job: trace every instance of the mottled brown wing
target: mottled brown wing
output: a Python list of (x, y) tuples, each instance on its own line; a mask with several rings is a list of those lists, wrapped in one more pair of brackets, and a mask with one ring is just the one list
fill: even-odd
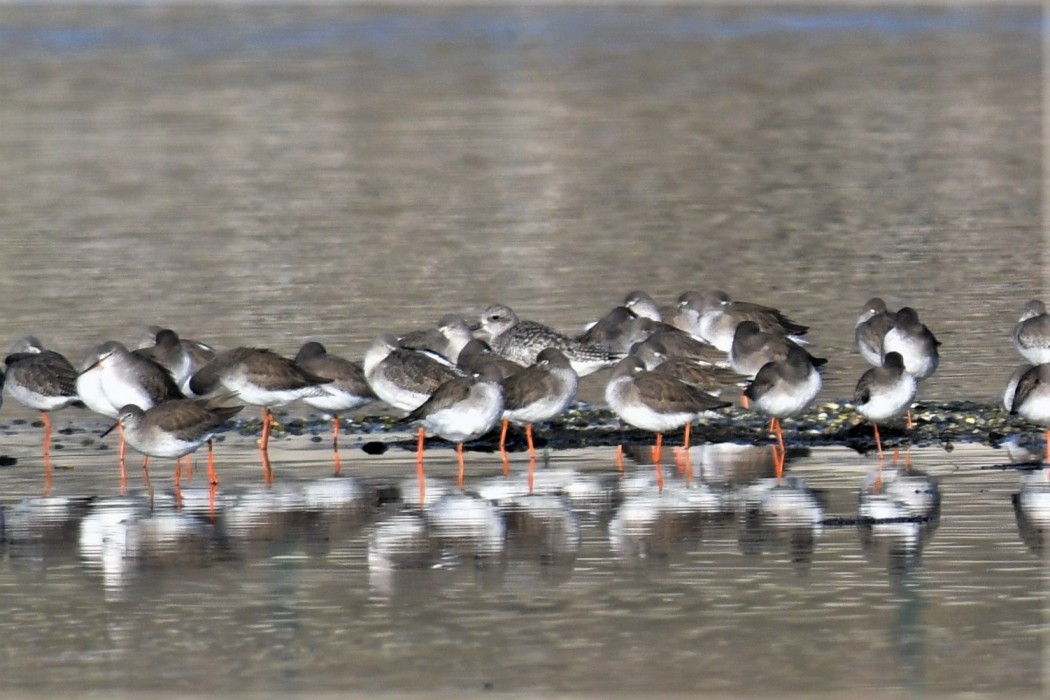
[(727, 368), (709, 365), (700, 365), (683, 358), (672, 358), (659, 366), (653, 371), (670, 375), (682, 382), (700, 390), (710, 393), (736, 387), (743, 387), (747, 378)]
[(658, 411), (667, 413), (682, 412), (700, 412), (730, 405), (729, 403), (715, 398), (685, 384), (671, 376), (654, 372), (646, 372), (635, 376), (635, 384), (649, 406)]
[(68, 359), (56, 352), (46, 350), (39, 353), (18, 353), (8, 356), (5, 360), (11, 378), (32, 387), (34, 391), (47, 396), (77, 396), (76, 385), (77, 372)]
[(415, 351), (397, 349), (390, 354), (394, 361), (390, 362), (386, 371), (389, 379), (398, 385), (416, 387), (422, 392), (432, 394), (445, 383), (455, 378), (461, 378), (450, 366), (444, 365), (424, 354)]

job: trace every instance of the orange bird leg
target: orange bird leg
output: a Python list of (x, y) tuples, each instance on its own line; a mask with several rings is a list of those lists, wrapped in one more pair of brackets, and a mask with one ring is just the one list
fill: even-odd
[(616, 452), (616, 464), (618, 471), (622, 474), (624, 470), (623, 457), (623, 448), (622, 444), (618, 444)]
[(210, 485), (218, 485), (219, 481), (214, 466), (213, 440), (208, 440), (208, 456), (207, 461), (208, 477)]
[(680, 449), (675, 450), (676, 459), (679, 469), (679, 474), (685, 474), (688, 460), (688, 454), (691, 432), (691, 423), (686, 423), (684, 428), (683, 445)]
[(465, 467), (463, 449), (463, 443), (457, 443), (456, 449), (458, 461), (457, 486), (461, 491), (464, 487)]
[(334, 459), (334, 474), (338, 476), (341, 472), (341, 461), (338, 449), (339, 421), (339, 417), (334, 415), (333, 418), (333, 435), (332, 439)]
[(653, 460), (656, 473), (658, 491), (662, 492), (664, 484), (662, 469), (660, 462), (660, 458), (662, 453), (662, 433), (657, 433), (656, 437), (656, 441), (653, 452)]
[(693, 479), (693, 458), (689, 457), (689, 451), (689, 449), (682, 450), (682, 454), (684, 454), (686, 459), (686, 486), (688, 486), (692, 483)]
[(119, 438), (118, 447), (118, 458), (121, 474), (122, 482), (126, 481), (125, 467), (126, 445), (122, 423), (118, 423), (117, 428)]
[(678, 474), (687, 478), (686, 472), (685, 453), (682, 447), (678, 446), (674, 446), (673, 450), (674, 450), (675, 459), (678, 469)]
[(499, 447), (503, 465), (503, 474), (505, 477), (509, 475), (510, 469), (510, 464), (508, 455), (505, 448), (505, 443), (510, 421), (505, 419), (502, 422)]
[(43, 456), (46, 468), (50, 469), (50, 447), (52, 432), (52, 426), (48, 414), (45, 412), (41, 412), (41, 416), (44, 426)]
[(51, 424), (48, 414), (45, 412), (41, 412), (41, 416), (45, 429), (43, 447), (43, 456), (45, 476), (45, 483), (44, 496), (49, 497), (52, 484), (52, 464), (50, 456)]
[(532, 428), (532, 424), (530, 423), (526, 425), (526, 437), (528, 449), (530, 460), (534, 460), (536, 455), (534, 446)]
[(262, 434), (260, 440), (260, 454), (263, 466), (264, 476), (264, 483), (269, 484), (273, 482), (273, 470), (268, 455), (268, 441), (272, 419), (272, 415), (270, 411), (267, 407), (262, 407)]
[(779, 419), (774, 417), (771, 421), (771, 431), (773, 431), (777, 439), (777, 443), (782, 455), (786, 454), (786, 450), (783, 435), (782, 425)]
[(744, 409), (750, 409), (750, 401), (747, 396), (742, 394), (741, 397), (741, 404)]
[(148, 470), (148, 466), (150, 458), (146, 456), (142, 465), (143, 477), (144, 483), (148, 491), (152, 492), (152, 488)]
[(661, 459), (662, 451), (662, 433), (656, 433), (656, 440), (655, 444), (653, 448), (652, 456), (654, 464), (659, 465)]
[(880, 463), (883, 457), (883, 450), (881, 444), (881, 440), (877, 424), (873, 422), (872, 425), (873, 425), (874, 435), (877, 447), (877, 451)]
[(528, 491), (532, 495), (534, 484), (535, 458), (530, 457), (528, 468), (527, 480), (528, 484)]
[(182, 457), (176, 459), (174, 478), (174, 483), (177, 491), (181, 486), (182, 470)]
[(269, 408), (264, 406), (262, 409), (262, 418), (261, 435), (259, 443), (260, 450), (266, 451), (268, 447), (268, 442), (270, 431), (271, 414)]
[(914, 423), (911, 408), (910, 410), (910, 406), (906, 414), (906, 424), (908, 429), (912, 429), (914, 427)]
[(780, 451), (776, 445), (772, 445), (771, 449), (773, 453), (774, 461), (774, 467), (776, 482), (779, 484), (782, 479), (785, 460), (786, 456), (784, 452)]
[(424, 462), (423, 455), (424, 451), (425, 429), (421, 426), (418, 431), (417, 452), (417, 458), (416, 462), (418, 483), (419, 487), (419, 504), (421, 508), (425, 505), (425, 485)]

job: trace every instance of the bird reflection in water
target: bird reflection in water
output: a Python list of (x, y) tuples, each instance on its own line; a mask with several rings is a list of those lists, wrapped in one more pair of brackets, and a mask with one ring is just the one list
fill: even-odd
[(1035, 555), (1046, 556), (1047, 531), (1050, 531), (1050, 467), (1044, 467), (1027, 473), (1022, 477), (1019, 491), (1011, 497), (1019, 535), (1026, 547)]

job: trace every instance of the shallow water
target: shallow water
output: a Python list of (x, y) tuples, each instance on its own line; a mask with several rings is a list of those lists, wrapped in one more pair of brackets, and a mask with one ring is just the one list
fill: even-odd
[[(859, 522), (858, 494), (877, 462), (842, 447), (819, 449), (789, 459), (785, 484), (806, 482), (820, 509), (773, 513), (754, 492), (772, 470), (767, 447), (708, 446), (691, 451), (696, 478), (688, 489), (672, 467), (662, 495), (653, 486), (651, 467), (631, 463), (621, 478), (612, 465), (613, 448), (558, 451), (537, 473), (535, 496), (522, 495), (523, 454), (514, 454), (511, 479), (501, 477), (499, 456), (471, 452), (467, 489), (488, 495), (498, 506), (459, 495), (428, 507), (423, 537), (418, 510), (395, 499), (414, 458), (402, 449), (372, 457), (348, 448), (345, 476), (333, 480), (325, 450), (291, 443), (275, 450), (276, 484), (265, 490), (248, 446), (227, 445), (219, 468), (224, 482), (210, 509), (200, 467), (175, 510), (168, 476), (155, 471), (152, 512), (135, 477), (126, 499), (119, 497), (114, 463), (96, 451), (67, 454), (47, 511), (38, 497), (39, 480), (11, 470), (2, 472), (8, 541), (0, 567), (5, 686), (50, 693), (113, 688), (131, 691), (288, 692), (337, 690), (459, 693), (490, 688), (523, 692), (823, 692), (1038, 693), (1046, 680), (1045, 530), (1026, 529), (1011, 500), (1021, 485), (1021, 472), (1002, 468), (1006, 452), (973, 445), (911, 451), (911, 474), (932, 477), (941, 495), (941, 508), (875, 525)], [(452, 454), (436, 449), (429, 457), (429, 492), (452, 486)], [(120, 514), (101, 536), (95, 523), (113, 512)], [(71, 511), (53, 506), (71, 497), (78, 503)], [(120, 511), (131, 500), (142, 511)]]
[[(823, 398), (848, 398), (864, 363), (851, 349), (853, 318), (868, 296), (916, 307), (943, 343), (941, 368), (921, 389), (923, 399), (995, 401), (1016, 361), (1008, 335), (1024, 301), (1044, 293), (1041, 156), (1042, 12), (1038, 6), (941, 8), (757, 7), (53, 7), (5, 6), (0, 18), (0, 216), (4, 228), (0, 283), (7, 340), (31, 332), (72, 357), (104, 338), (136, 339), (143, 325), (158, 322), (221, 347), (253, 343), (291, 354), (307, 336), (356, 358), (378, 332), (425, 326), (450, 310), (474, 314), (495, 300), (564, 330), (575, 329), (642, 287), (666, 303), (688, 288), (722, 287), (737, 297), (775, 304), (811, 329), (815, 352), (830, 358)], [(378, 491), (346, 508), (304, 506), (303, 488), (331, 470), (324, 446), (302, 439), (277, 444), (278, 484), (263, 493), (250, 438), (230, 438), (221, 451), (223, 485), (214, 507), (188, 521), (169, 506), (167, 466), (154, 466), (155, 508), (85, 554), (79, 521), (120, 494), (111, 452), (66, 436), (52, 495), (96, 499), (58, 529), (37, 521), (14, 537), (17, 505), (42, 493), (37, 432), (19, 422), (33, 417), (9, 399), (2, 407), (3, 455), (19, 460), (0, 469), (8, 537), (0, 567), (3, 690), (43, 695), (90, 690), (130, 692), (517, 691), (889, 694), (975, 692), (1037, 695), (1046, 687), (1046, 577), (1041, 533), (1020, 529), (1011, 499), (1021, 475), (984, 466), (1007, 462), (1004, 451), (973, 445), (912, 451), (913, 468), (937, 477), (944, 501), (938, 520), (870, 533), (856, 524), (858, 491), (874, 460), (839, 447), (815, 449), (788, 466), (825, 500), (822, 530), (770, 527), (733, 493), (769, 472), (764, 446), (734, 475), (720, 453), (710, 471), (726, 512), (664, 516), (646, 524), (646, 501), (625, 500), (609, 447), (554, 451), (547, 473), (570, 469), (613, 493), (540, 518), (482, 507), (507, 533), (479, 559), (461, 537), (415, 540), (394, 571), (382, 572), (368, 545), (395, 524), (419, 526), (395, 501), (414, 463), (403, 449), (366, 456), (347, 438), (348, 471)], [(499, 477), (499, 457), (471, 452), (469, 488)], [(278, 498), (283, 513), (232, 519), (226, 508)], [(435, 450), (430, 475), (450, 479), (451, 452)], [(69, 410), (55, 417), (58, 429), (99, 422)], [(583, 398), (600, 398), (603, 377), (584, 381)]]

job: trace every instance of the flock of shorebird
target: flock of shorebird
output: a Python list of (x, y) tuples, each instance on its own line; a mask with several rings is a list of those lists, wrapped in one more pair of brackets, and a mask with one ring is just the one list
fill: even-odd
[[(507, 305), (489, 305), (476, 321), (457, 315), (444, 316), (435, 327), (402, 335), (382, 334), (369, 346), (362, 366), (328, 353), (318, 342), (305, 343), (293, 359), (262, 348), (244, 347), (218, 352), (201, 342), (182, 339), (171, 329), (152, 329), (152, 344), (132, 350), (113, 340), (90, 349), (78, 368), (30, 335), (16, 342), (6, 358), (2, 381), (12, 399), (41, 413), (45, 429), (43, 452), (47, 483), (51, 480), (49, 412), (77, 403), (114, 420), (121, 437), (120, 464), (124, 483), (124, 441), (146, 456), (145, 470), (150, 457), (176, 458), (176, 484), (183, 457), (208, 444), (208, 478), (218, 483), (211, 450), (213, 433), (247, 404), (262, 407), (262, 432), (259, 444), (266, 482), (273, 474), (267, 451), (273, 408), (300, 400), (333, 416), (333, 448), (338, 472), (339, 417), (377, 400), (408, 413), (402, 422), (418, 425), (417, 473), (423, 488), (423, 450), (426, 433), (457, 443), (459, 486), (463, 486), (463, 443), (489, 433), (502, 423), (500, 444), (505, 470), (510, 466), (504, 446), (509, 423), (524, 426), (529, 449), (529, 482), (535, 465), (532, 425), (554, 419), (574, 402), (580, 377), (611, 366), (604, 394), (609, 407), (628, 425), (656, 434), (652, 457), (659, 478), (663, 433), (685, 428), (684, 446), (677, 456), (687, 455), (690, 426), (706, 413), (739, 402), (770, 416), (778, 478), (782, 472), (785, 450), (780, 420), (802, 413), (822, 390), (821, 367), (827, 361), (809, 354), (804, 336), (808, 329), (771, 307), (731, 299), (724, 291), (684, 292), (673, 306), (661, 307), (646, 293), (637, 291), (574, 338), (535, 321), (520, 319)], [(872, 423), (880, 460), (883, 450), (877, 425), (909, 413), (919, 383), (937, 370), (939, 342), (910, 306), (891, 312), (880, 298), (867, 301), (855, 323), (855, 346), (872, 366), (855, 386), (855, 409)], [(1014, 343), (1028, 362), (1014, 374), (1003, 399), (1008, 409), (1035, 423), (1050, 426), (1050, 321), (1041, 301), (1028, 302), (1014, 331)]]

